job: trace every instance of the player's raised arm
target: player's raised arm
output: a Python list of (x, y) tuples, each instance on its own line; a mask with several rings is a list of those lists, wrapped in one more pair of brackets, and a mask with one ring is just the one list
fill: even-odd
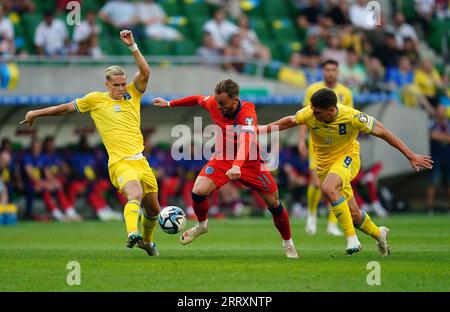
[(424, 156), (416, 154), (407, 147), (405, 143), (402, 142), (400, 138), (383, 126), (381, 122), (377, 121), (373, 130), (371, 134), (380, 138), (384, 140), (398, 150), (410, 161), (411, 167), (418, 171), (420, 167), (431, 169), (433, 166), (433, 162), (430, 156)]
[(296, 118), (295, 115), (290, 115), (292, 116), (287, 116), (280, 119), (267, 125), (262, 125), (258, 126), (258, 132), (264, 132), (268, 133), (272, 132), (281, 131), (300, 125), (300, 123), (298, 123)]
[(72, 102), (68, 103), (62, 104), (55, 106), (53, 106), (41, 109), (28, 111), (25, 116), (25, 119), (19, 123), (22, 124), (29, 123), (31, 127), (35, 122), (38, 117), (45, 116), (57, 116), (66, 115), (64, 114), (75, 112), (76, 110), (74, 103), (75, 102)]
[(139, 50), (137, 44), (135, 43), (133, 35), (131, 31), (125, 29), (120, 32), (120, 37), (123, 42), (127, 45), (132, 53), (133, 57), (134, 57), (139, 70), (136, 74), (134, 80), (134, 84), (137, 89), (142, 93), (144, 93), (147, 87), (148, 82), (150, 75), (150, 67), (149, 65)]
[(197, 95), (192, 95), (194, 96), (190, 96), (170, 101), (168, 101), (159, 97), (156, 97), (153, 101), (153, 105), (159, 107), (178, 107), (176, 106), (193, 107), (198, 105), (202, 105), (202, 103), (208, 98), (203, 96)]

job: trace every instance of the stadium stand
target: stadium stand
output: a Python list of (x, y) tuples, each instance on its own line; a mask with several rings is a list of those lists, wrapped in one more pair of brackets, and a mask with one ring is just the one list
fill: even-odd
[[(395, 118), (409, 118), (419, 125), (412, 133), (400, 127), (397, 132), (411, 142), (419, 136), (427, 142), (415, 147), (424, 152), (428, 150), (427, 122), (431, 119), (439, 104), (445, 106), (450, 117), (449, 57), (450, 11), (447, 1), (434, 0), (433, 15), (425, 22), (418, 11), (414, 0), (382, 1), (390, 7), (381, 12), (380, 24), (372, 30), (364, 30), (352, 24), (348, 15), (351, 3), (347, 1), (321, 1), (320, 14), (317, 23), (303, 27), (299, 17), (310, 9), (314, 1), (272, 0), (251, 0), (239, 1), (240, 12), (248, 16), (250, 28), (255, 32), (260, 42), (270, 50), (271, 59), (266, 60), (250, 57), (243, 59), (223, 58), (223, 49), (216, 49), (219, 56), (215, 67), (196, 55), (197, 48), (201, 46), (205, 23), (212, 18), (221, 1), (191, 0), (157, 0), (167, 15), (166, 24), (183, 34), (183, 39), (174, 41), (160, 41), (146, 38), (143, 25), (136, 25), (133, 30), (141, 50), (150, 61), (153, 69), (151, 90), (143, 99), (143, 116), (146, 120), (145, 127), (157, 126), (151, 137), (158, 146), (160, 161), (167, 156), (167, 141), (162, 140), (171, 132), (168, 124), (185, 122), (194, 116), (183, 113), (174, 114), (175, 119), (155, 115), (150, 106), (154, 95), (162, 95), (169, 99), (192, 93), (210, 93), (213, 82), (224, 76), (236, 77), (243, 84), (243, 98), (254, 102), (266, 122), (274, 119), (281, 113), (294, 112), (302, 101), (304, 89), (307, 85), (322, 79), (320, 68), (322, 53), (328, 46), (329, 38), (335, 36), (341, 38), (341, 45), (336, 49), (346, 55), (350, 52), (356, 55), (358, 67), (364, 72), (366, 78), (354, 86), (354, 100), (357, 106), (375, 114), (391, 125), (395, 125)], [(0, 37), (0, 116), (2, 135), (13, 141), (13, 158), (10, 171), (15, 171), (18, 182), (12, 185), (12, 200), (25, 191), (20, 184), (21, 155), (28, 146), (33, 133), (19, 133), (15, 124), (27, 107), (57, 104), (67, 102), (93, 89), (102, 88), (102, 71), (106, 64), (121, 64), (130, 72), (134, 71), (128, 49), (120, 40), (115, 27), (99, 18), (98, 14), (109, 1), (103, 0), (79, 0), (81, 11), (81, 21), (85, 20), (88, 11), (96, 12), (96, 26), (99, 30), (91, 44), (89, 52), (98, 48), (101, 53), (78, 56), (72, 40), (76, 26), (66, 23), (69, 11), (65, 10), (66, 1), (55, 0), (43, 1), (26, 1), (0, 0), (0, 31), (10, 22), (14, 31), (14, 52), (6, 51), (6, 36)], [(35, 31), (48, 11), (55, 12), (55, 18), (65, 23), (71, 42), (66, 56), (36, 56)], [(399, 56), (406, 56), (411, 63), (410, 77), (421, 77), (410, 82), (397, 63), (390, 69), (383, 63), (387, 47), (385, 41), (390, 34), (394, 13), (402, 11), (407, 22), (417, 33), (419, 40), (395, 48)], [(71, 117), (59, 123), (48, 123), (39, 128), (39, 137), (57, 131), (56, 142), (61, 153), (74, 148), (78, 138), (73, 129), (78, 127), (76, 119)], [(390, 159), (384, 159), (383, 174), (402, 175), (407, 169), (398, 165), (398, 159), (391, 155)], [(362, 145), (367, 147), (366, 158), (371, 164), (381, 160), (387, 151), (380, 147), (374, 153), (373, 142), (363, 141)], [(239, 73), (224, 71), (224, 64), (240, 61)], [(434, 80), (433, 97), (426, 95), (430, 87), (421, 83)], [(423, 60), (430, 60), (431, 68), (424, 73), (421, 67)], [(294, 132), (286, 140), (287, 146), (295, 143)], [(93, 143), (98, 143), (98, 135), (89, 134)], [(237, 25), (239, 19), (234, 16), (227, 19)], [(83, 119), (80, 125), (89, 127), (89, 121)], [(346, 76), (350, 82), (354, 80), (351, 71)], [(116, 195), (110, 195), (107, 200), (117, 201)], [(72, 79), (81, 80), (77, 85), (70, 84)], [(314, 50), (307, 43), (316, 40)], [(153, 159), (157, 169), (158, 159)], [(132, 3), (142, 1), (121, 1)]]

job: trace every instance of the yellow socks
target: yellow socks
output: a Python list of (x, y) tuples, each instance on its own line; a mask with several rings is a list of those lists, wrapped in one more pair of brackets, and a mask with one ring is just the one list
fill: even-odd
[(365, 211), (361, 210), (362, 215), (362, 219), (360, 223), (356, 226), (358, 229), (366, 234), (370, 235), (372, 238), (376, 239), (378, 238), (380, 234), (380, 230), (379, 229), (374, 223), (371, 219), (370, 217)]
[(338, 221), (332, 210), (331, 206), (329, 210), (328, 221), (330, 223), (334, 223), (335, 225)]
[(141, 203), (137, 200), (129, 200), (125, 206), (124, 211), (125, 225), (126, 223), (127, 233), (129, 234), (132, 232), (138, 232), (138, 226), (139, 212), (141, 205)]
[(157, 222), (158, 216), (152, 217), (150, 217), (146, 216), (145, 209), (144, 212), (141, 217), (142, 233), (144, 242), (148, 243), (152, 243), (154, 238), (154, 233)]
[(334, 214), (338, 220), (343, 230), (346, 237), (352, 236), (356, 235), (352, 220), (349, 207), (347, 202), (344, 196), (343, 196), (338, 200), (336, 201), (331, 203), (332, 210)]
[(313, 185), (309, 185), (307, 189), (307, 200), (308, 210), (311, 215), (317, 215), (318, 204), (319, 204), (321, 197), (321, 189)]

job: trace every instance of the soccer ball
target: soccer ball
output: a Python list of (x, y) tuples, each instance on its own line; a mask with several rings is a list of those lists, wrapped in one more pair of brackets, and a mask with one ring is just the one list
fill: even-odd
[(181, 208), (174, 206), (168, 206), (161, 211), (158, 218), (159, 225), (160, 225), (163, 231), (169, 234), (175, 234), (181, 231), (185, 227), (186, 223), (186, 218), (185, 214)]

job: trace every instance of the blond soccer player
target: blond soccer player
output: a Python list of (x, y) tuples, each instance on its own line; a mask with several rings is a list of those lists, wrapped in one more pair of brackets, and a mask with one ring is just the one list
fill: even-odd
[[(107, 92), (92, 92), (69, 103), (27, 112), (24, 120), (20, 123), (29, 123), (31, 127), (39, 116), (59, 116), (75, 112), (82, 113), (89, 112), (94, 122), (108, 153), (109, 159), (108, 165), (111, 182), (128, 200), (124, 208), (124, 216), (128, 237), (125, 245), (131, 249), (136, 245), (144, 250), (151, 256), (158, 256), (159, 253), (153, 240), (155, 227), (160, 209), (157, 195), (158, 189), (155, 177), (146, 159), (142, 153), (144, 147), (142, 134), (140, 128), (140, 100), (147, 87), (150, 74), (150, 67), (140, 52), (134, 40), (132, 32), (128, 30), (123, 30), (119, 33), (121, 39), (129, 48), (136, 62), (138, 70), (132, 82), (128, 85), (126, 72), (118, 66), (112, 66), (106, 69), (106, 84)], [(138, 229), (138, 222), (141, 205), (144, 207), (141, 219), (142, 236)]]
[(332, 89), (322, 88), (315, 92), (311, 97), (311, 105), (299, 110), (295, 115), (285, 117), (266, 126), (260, 126), (258, 131), (280, 131), (300, 125), (306, 125), (311, 132), (314, 152), (316, 157), (317, 173), (321, 182), (321, 190), (330, 202), (334, 213), (344, 231), (347, 241), (346, 254), (352, 254), (361, 250), (361, 245), (356, 235), (355, 227), (376, 240), (380, 254), (385, 257), (390, 254), (388, 242), (389, 229), (383, 226), (377, 227), (366, 212), (359, 209), (354, 198), (350, 182), (357, 174), (360, 168), (360, 148), (357, 139), (359, 131), (376, 136), (384, 140), (402, 153), (409, 161), (412, 168), (419, 171), (419, 167), (432, 168), (432, 162), (431, 157), (418, 155), (412, 152), (400, 139), (372, 117), (365, 114), (355, 109), (338, 103), (337, 95)]
[[(320, 189), (320, 180), (317, 174), (316, 161), (315, 156), (313, 151), (312, 136), (308, 136), (308, 147), (305, 141), (308, 126), (302, 125), (299, 128), (299, 140), (298, 147), (301, 157), (309, 160), (309, 167), (311, 175), (311, 180), (307, 189), (307, 201), (308, 213), (305, 228), (305, 232), (309, 235), (315, 235), (317, 228), (317, 212), (322, 193)], [(328, 88), (334, 91), (338, 99), (338, 103), (351, 107), (353, 107), (353, 99), (351, 91), (345, 86), (338, 82), (339, 70), (338, 62), (331, 60), (325, 60), (322, 64), (322, 68), (324, 80), (314, 83), (307, 88), (305, 93), (303, 105), (305, 107), (311, 104), (310, 100), (313, 93), (322, 88)], [(334, 236), (343, 236), (342, 232), (338, 228), (336, 218), (330, 208), (328, 219), (327, 233)]]

